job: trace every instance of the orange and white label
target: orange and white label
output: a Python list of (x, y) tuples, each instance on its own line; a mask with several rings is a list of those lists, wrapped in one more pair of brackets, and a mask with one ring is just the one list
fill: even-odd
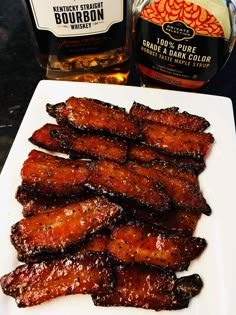
[(158, 0), (148, 5), (141, 13), (140, 17), (158, 25), (162, 25), (166, 22), (172, 22), (178, 20), (184, 22), (188, 26), (194, 29), (196, 34), (202, 35), (222, 37), (224, 36), (224, 32), (222, 27), (216, 17), (202, 7), (195, 4), (191, 2), (183, 0)]
[(204, 7), (197, 5), (194, 1), (176, 0), (153, 0), (140, 12), (135, 27), (136, 59), (140, 73), (158, 81), (161, 81), (172, 85), (195, 89), (201, 86), (212, 78), (222, 66), (227, 57), (226, 54), (227, 50), (226, 48), (227, 40), (221, 23), (218, 18)]

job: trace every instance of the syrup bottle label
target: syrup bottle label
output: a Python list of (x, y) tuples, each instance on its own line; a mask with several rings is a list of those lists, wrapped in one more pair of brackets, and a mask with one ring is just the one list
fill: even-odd
[(192, 2), (181, 0), (156, 0), (145, 7), (141, 12), (137, 20), (135, 27), (136, 59), (138, 69), (144, 75), (148, 77), (168, 84), (185, 88), (194, 89), (198, 88), (211, 79), (222, 66), (226, 58), (227, 50), (227, 40), (222, 26), (216, 17), (203, 7)]

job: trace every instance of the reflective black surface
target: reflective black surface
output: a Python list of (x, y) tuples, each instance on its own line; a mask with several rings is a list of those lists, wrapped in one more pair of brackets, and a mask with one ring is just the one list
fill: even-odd
[[(21, 0), (0, 0), (0, 171), (4, 163), (28, 105), (39, 80), (43, 79), (41, 71), (36, 61), (28, 28), (23, 11)], [(236, 114), (236, 48), (235, 48), (227, 64), (208, 86), (197, 92), (224, 96), (231, 98)], [(137, 85), (135, 73), (131, 74), (129, 84), (133, 85)]]

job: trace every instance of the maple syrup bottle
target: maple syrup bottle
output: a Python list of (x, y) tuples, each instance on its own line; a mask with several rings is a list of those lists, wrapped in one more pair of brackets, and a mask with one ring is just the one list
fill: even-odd
[(48, 1), (36, 0), (22, 0), (31, 26), (38, 59), (47, 79), (63, 80), (121, 84), (126, 84), (127, 82), (130, 70), (131, 14), (131, 0), (52, 0)]
[(181, 90), (196, 90), (208, 83), (223, 66), (227, 60), (232, 50), (234, 41), (234, 33), (235, 7), (231, 1), (217, 0), (192, 0), (188, 1), (182, 0), (134, 0), (133, 7), (133, 35), (136, 66), (142, 86), (151, 87), (156, 87)]

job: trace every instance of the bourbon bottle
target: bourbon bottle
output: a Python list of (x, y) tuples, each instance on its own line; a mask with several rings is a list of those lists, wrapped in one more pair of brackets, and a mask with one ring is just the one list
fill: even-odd
[(79, 81), (119, 84), (126, 84), (130, 70), (130, 51), (131, 47), (130, 43), (131, 21), (131, 0), (27, 0), (23, 0), (26, 11), (31, 22), (38, 59), (47, 79)]
[(137, 70), (141, 81), (141, 85), (149, 87), (156, 87), (180, 90), (195, 90), (207, 84), (223, 66), (227, 60), (233, 48), (235, 28), (235, 7), (231, 1), (217, 0), (191, 0), (187, 1), (183, 0), (134, 0), (133, 7), (133, 32), (135, 55)]

